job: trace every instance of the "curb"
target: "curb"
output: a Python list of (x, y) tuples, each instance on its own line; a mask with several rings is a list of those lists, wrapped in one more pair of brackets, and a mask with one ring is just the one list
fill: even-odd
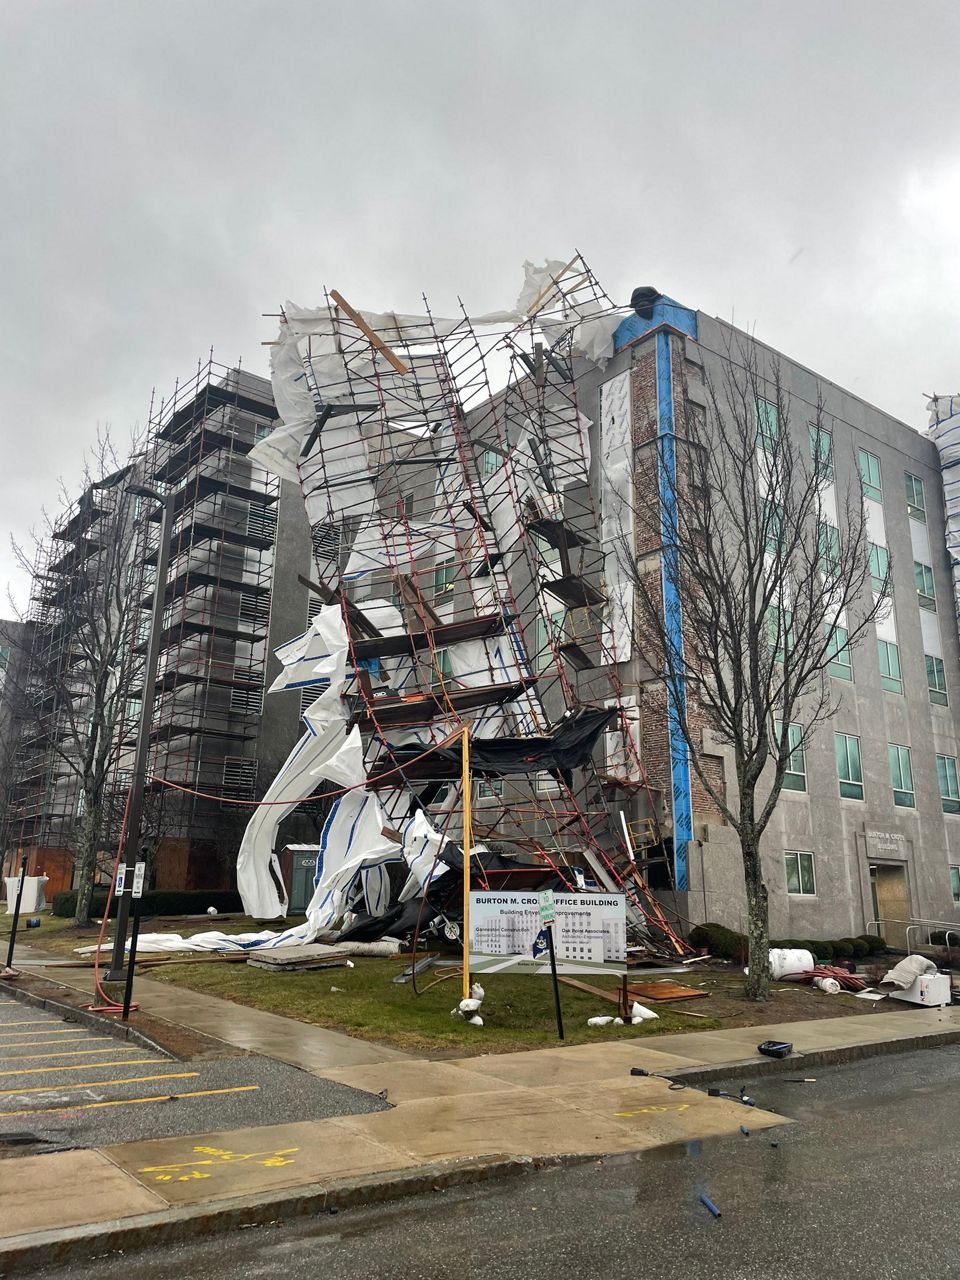
[(0, 1243), (0, 1277), (19, 1275), (25, 1270), (98, 1258), (116, 1252), (185, 1242), (230, 1231), (395, 1200), (409, 1196), (523, 1175), (549, 1166), (578, 1162), (581, 1158), (512, 1156), (428, 1164), (410, 1170), (351, 1178), (321, 1188), (305, 1187), (287, 1189), (268, 1196), (237, 1197), (182, 1209), (169, 1209), (150, 1214), (8, 1238)]
[(142, 1033), (129, 1025), (106, 1018), (91, 1011), (73, 1006), (8, 984), (9, 979), (0, 984), (0, 997), (4, 996), (29, 1006), (54, 1013), (67, 1021), (80, 1024), (121, 1040), (129, 1041), (173, 1061), (174, 1055)]
[(856, 1044), (836, 1048), (794, 1053), (783, 1059), (772, 1059), (763, 1056), (720, 1064), (682, 1068), (655, 1073), (663, 1078), (690, 1085), (704, 1084), (727, 1078), (733, 1073), (754, 1077), (773, 1075), (796, 1070), (800, 1067), (818, 1067), (844, 1065), (867, 1058), (935, 1048), (960, 1042), (960, 1029), (950, 1031), (921, 1034), (901, 1039)]

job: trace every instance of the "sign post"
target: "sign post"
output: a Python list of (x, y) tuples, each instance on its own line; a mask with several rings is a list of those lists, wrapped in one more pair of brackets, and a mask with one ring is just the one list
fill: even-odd
[(6, 962), (7, 977), (12, 969), (13, 958), (22, 900), (28, 856), (23, 853), (17, 885), (17, 889)]
[(553, 989), (558, 1039), (563, 1042), (564, 1036), (553, 930), (556, 917), (556, 906), (553, 890), (540, 891), (538, 904), (541, 927), (541, 932), (545, 932), (549, 957)]
[[(122, 1015), (122, 1021), (128, 1021), (130, 1009), (140, 923), (143, 891), (145, 879), (146, 865), (145, 861), (138, 861), (133, 868), (134, 872), (130, 889), (133, 915), (130, 941), (129, 960), (126, 976)], [(123, 882), (118, 875), (118, 893), (123, 891)]]

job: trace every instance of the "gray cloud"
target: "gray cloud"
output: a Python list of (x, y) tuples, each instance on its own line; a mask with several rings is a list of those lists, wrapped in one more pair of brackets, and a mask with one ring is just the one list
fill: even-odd
[(911, 6), (867, 0), (799, 5), (691, 0), (681, 7), (612, 0), (485, 0), (484, 4), (368, 0), (363, 6), (289, 0), (33, 0), (0, 8), (0, 210), (3, 218), (0, 407), (6, 462), (0, 528), (0, 583), (16, 575), (5, 545), (8, 532), (23, 536), (61, 475), (71, 480), (100, 422), (123, 432), (145, 416), (152, 386), (166, 392), (213, 344), (218, 359), (265, 371), (262, 347), (274, 324), (260, 317), (288, 297), (314, 305), (325, 282), (363, 305), (414, 309), (424, 289), (440, 311), (463, 299), (479, 310), (510, 304), (517, 292), (521, 260), (582, 250), (615, 298), (646, 281), (705, 311), (721, 314), (914, 425), (923, 425), (922, 391), (958, 389), (960, 113), (949, 79), (960, 36), (960, 10), (951, 2)]

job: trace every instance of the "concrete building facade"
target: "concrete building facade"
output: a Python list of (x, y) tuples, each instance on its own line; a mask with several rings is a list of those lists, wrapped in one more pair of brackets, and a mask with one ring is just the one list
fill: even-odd
[[(636, 450), (656, 439), (662, 463), (664, 441), (681, 439), (688, 414), (707, 414), (707, 383), (721, 384), (727, 364), (746, 343), (773, 384), (774, 361), (792, 409), (789, 429), (803, 449), (819, 402), (830, 432), (837, 492), (862, 494), (873, 574), (892, 576), (892, 605), (848, 660), (831, 665), (831, 685), (840, 708), (792, 762), (786, 785), (763, 842), (773, 937), (854, 937), (879, 918), (889, 942), (904, 944), (906, 920), (918, 919), (960, 924), (960, 654), (949, 558), (946, 550), (940, 465), (934, 442), (904, 423), (718, 320), (660, 298), (647, 317), (630, 316), (617, 331), (615, 358), (585, 381), (584, 411), (595, 421), (594, 457), (604, 457), (605, 402), (617, 388)], [(671, 740), (663, 688), (637, 657), (626, 680), (641, 687), (640, 735), (643, 764), (659, 805), (661, 826), (673, 842), (678, 907), (689, 920), (715, 920), (738, 929), (747, 919), (738, 841), (686, 764), (686, 752)], [(733, 777), (731, 754), (702, 730), (716, 781)]]

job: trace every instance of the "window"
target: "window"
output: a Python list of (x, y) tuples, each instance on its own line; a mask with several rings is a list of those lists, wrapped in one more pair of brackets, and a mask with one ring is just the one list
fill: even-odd
[(960, 813), (960, 786), (958, 782), (957, 759), (953, 757), (937, 754), (936, 761), (940, 794), (943, 812), (953, 814)]
[[(802, 744), (803, 729), (800, 724), (791, 723), (786, 726), (787, 744), (789, 751), (783, 783), (783, 789), (806, 792), (807, 788), (804, 748)], [(775, 730), (778, 742), (782, 741), (784, 732), (783, 722), (778, 720), (775, 724)]]
[(903, 685), (898, 644), (883, 640), (878, 640), (878, 648), (882, 688), (886, 691), (903, 694)]
[(758, 429), (758, 445), (770, 453), (776, 445), (779, 435), (778, 409), (776, 404), (763, 399), (758, 398), (756, 402)]
[(950, 878), (952, 895), (954, 903), (960, 903), (960, 866), (950, 866)]
[(763, 506), (763, 526), (762, 531), (765, 541), (766, 550), (771, 553), (776, 553), (782, 545), (784, 528), (784, 517), (782, 505), (765, 498)]
[(840, 792), (841, 797), (849, 799), (863, 800), (864, 792), (859, 737), (836, 732), (835, 737), (835, 750)]
[(548, 567), (558, 565), (561, 560), (560, 549), (554, 546), (543, 536), (534, 532), (531, 536), (538, 554), (544, 565)]
[(878, 501), (882, 501), (882, 490), (880, 460), (877, 456), (863, 449), (858, 449), (858, 462), (864, 496)]
[(921, 479), (909, 473), (905, 473), (904, 477), (907, 508), (909, 516), (921, 523), (926, 523), (924, 487)]
[(811, 454), (815, 474), (827, 480), (832, 480), (834, 476), (833, 455), (833, 441), (832, 432), (811, 422), (808, 426)]
[(784, 851), (787, 894), (812, 896), (816, 894), (814, 871), (814, 855), (809, 852)]
[(544, 796), (555, 796), (559, 794), (560, 788), (559, 784), (555, 778), (549, 774), (545, 773), (537, 773), (535, 780), (535, 790), (536, 794)]
[(82, 789), (78, 789), (76, 796), (75, 809), (75, 818), (82, 819), (86, 812), (86, 794)]
[(921, 608), (936, 612), (936, 604), (933, 572), (930, 566), (914, 561), (915, 582), (918, 598), (918, 603)]
[(142, 707), (142, 698), (138, 697), (131, 697), (126, 700), (124, 719), (128, 722), (139, 722), (141, 717)]
[(829, 635), (827, 650), (828, 664), (827, 670), (829, 674), (836, 678), (852, 681), (853, 677), (852, 659), (847, 644), (848, 632), (846, 628), (836, 626)]
[(5, 671), (9, 663), (11, 650), (9, 645), (0, 643), (0, 671)]
[(890, 589), (889, 574), (889, 556), (886, 548), (877, 544), (868, 543), (868, 563), (872, 590), (875, 596), (879, 597), (889, 594)]
[(942, 658), (929, 655), (925, 655), (925, 663), (927, 676), (929, 700), (932, 704), (946, 706), (948, 702), (944, 665)]
[(488, 799), (502, 797), (503, 793), (503, 778), (499, 777), (494, 777), (487, 779), (478, 779), (478, 783), (477, 794), (479, 799)]
[(434, 599), (436, 600), (454, 593), (456, 577), (456, 568), (454, 560), (450, 559), (436, 565), (434, 572)]
[(481, 473), (483, 477), (489, 477), (495, 474), (498, 469), (503, 465), (503, 459), (501, 455), (498, 451), (491, 449), (485, 449), (481, 456)]
[(767, 612), (767, 626), (770, 645), (774, 652), (775, 661), (782, 663), (785, 659), (787, 653), (793, 650), (792, 611), (772, 608)]
[(259, 423), (255, 425), (255, 442), (258, 443), (271, 434), (274, 425), (267, 423)]
[(561, 611), (551, 614), (546, 617), (538, 616), (536, 620), (534, 662), (535, 669), (539, 672), (546, 670), (554, 661), (553, 647), (562, 640), (565, 618), (565, 612)]
[(915, 795), (912, 775), (911, 752), (907, 747), (890, 744), (888, 750), (891, 784), (893, 790), (894, 804), (899, 807), (915, 807)]
[(840, 538), (838, 529), (827, 522), (820, 522), (818, 531), (819, 565), (821, 572), (828, 577), (834, 576), (838, 573), (840, 561)]
[(441, 692), (447, 687), (453, 675), (449, 652), (446, 648), (434, 650), (434, 665), (431, 680), (434, 692)]

